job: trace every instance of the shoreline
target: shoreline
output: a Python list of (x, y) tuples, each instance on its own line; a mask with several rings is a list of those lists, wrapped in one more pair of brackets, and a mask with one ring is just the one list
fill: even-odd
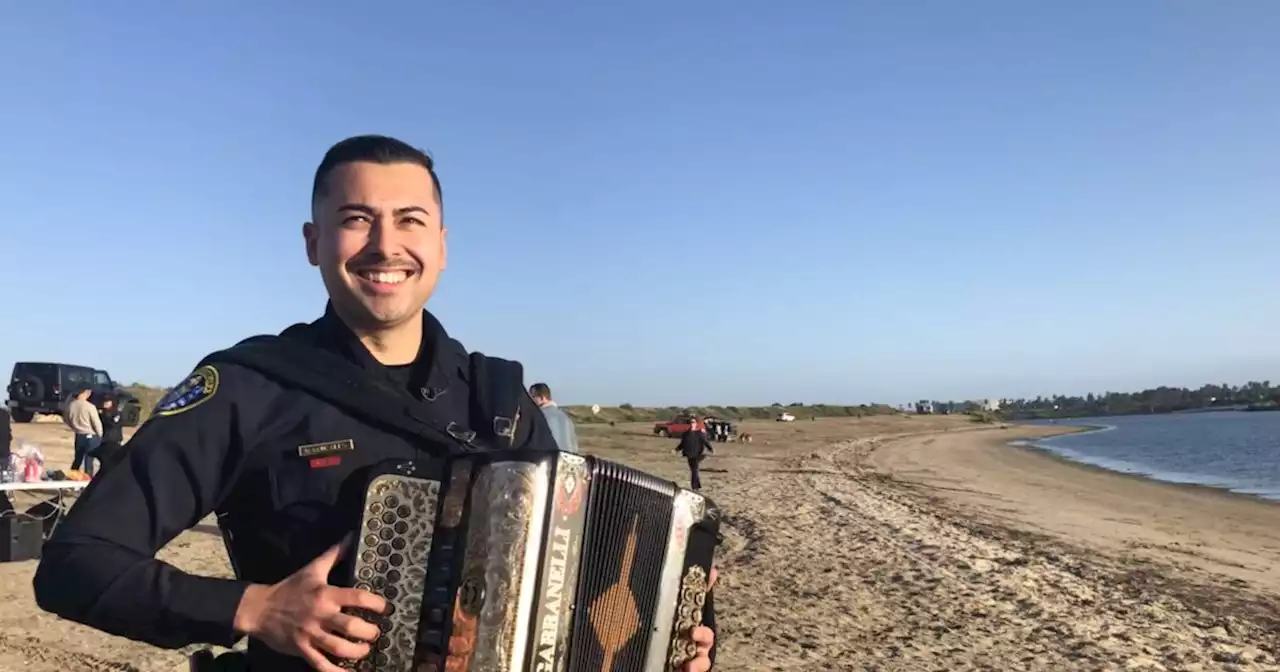
[[(1063, 427), (1061, 432), (1042, 433), (1009, 439), (1006, 444), (1013, 448), (1032, 452), (1076, 468), (1135, 479), (1142, 482), (1215, 494), (1273, 506), (1280, 506), (1280, 494), (1274, 497), (1256, 493), (1236, 491), (1228, 487), (1205, 483), (1169, 480), (1147, 473), (1120, 470), (1070, 457), (1055, 451), (1051, 448), (1040, 445), (1037, 441), (1050, 440), (1065, 436), (1078, 435), (1117, 430), (1113, 425), (1079, 424)], [(1021, 424), (1011, 424), (1010, 427), (1056, 429), (1056, 426)], [(1194, 476), (1212, 477), (1208, 475), (1188, 474)]]
[(1059, 427), (1023, 426), (1012, 437), (1004, 430), (890, 441), (871, 455), (874, 470), (969, 518), (1047, 536), (1114, 555), (1194, 568), (1280, 596), (1280, 502), (1209, 486), (1168, 482), (1075, 461), (1039, 448), (1011, 443), (1070, 433)]

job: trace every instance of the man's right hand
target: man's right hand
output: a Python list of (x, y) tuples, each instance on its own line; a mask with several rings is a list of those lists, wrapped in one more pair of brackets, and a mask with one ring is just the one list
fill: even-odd
[(361, 659), (371, 651), (369, 643), (377, 639), (379, 631), (375, 625), (341, 610), (348, 608), (361, 609), (383, 614), (387, 605), (384, 599), (365, 590), (335, 587), (328, 584), (328, 575), (339, 557), (342, 545), (336, 545), (283, 581), (272, 585), (252, 585), (245, 591), (236, 613), (234, 626), (237, 631), (262, 642), (279, 652), (304, 658), (318, 672), (345, 672), (330, 661), (326, 654), (342, 659)]

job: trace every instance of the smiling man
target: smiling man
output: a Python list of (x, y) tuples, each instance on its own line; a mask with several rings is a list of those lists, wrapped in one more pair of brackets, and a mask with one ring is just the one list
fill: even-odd
[[(229, 646), (247, 635), (247, 654), (226, 654), (207, 669), (289, 672), (299, 670), (340, 671), (331, 660), (364, 658), (381, 632), (373, 620), (351, 615), (351, 608), (385, 614), (386, 601), (371, 592), (340, 586), (351, 573), (341, 542), (357, 523), (364, 485), (373, 465), (411, 460), (442, 479), (443, 456), (451, 450), (556, 449), (545, 419), (526, 392), (519, 364), (467, 352), (425, 308), (447, 261), (442, 192), (431, 157), (399, 140), (363, 135), (340, 142), (327, 152), (314, 175), (311, 221), (303, 225), (306, 257), (319, 270), (330, 299), (322, 318), (290, 327), (278, 336), (259, 336), (210, 356), (161, 399), (148, 422), (129, 441), (118, 464), (93, 482), (47, 544), (34, 582), (37, 602), (45, 610), (107, 632), (173, 649), (199, 643)], [(190, 575), (153, 557), (161, 546), (214, 512), (236, 572), (235, 580)], [(710, 668), (711, 630), (697, 628), (700, 656), (685, 667), (700, 672)], [(270, 356), (244, 359), (254, 348)]]

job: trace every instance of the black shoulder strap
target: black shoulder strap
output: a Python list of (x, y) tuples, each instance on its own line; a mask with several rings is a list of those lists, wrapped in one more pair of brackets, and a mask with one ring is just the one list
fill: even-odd
[(279, 382), (305, 390), (321, 399), (374, 424), (405, 432), (448, 447), (449, 452), (472, 452), (478, 449), (463, 432), (451, 432), (449, 428), (440, 428), (419, 413), (412, 400), (341, 357), (296, 339), (269, 335), (250, 338), (228, 349), (210, 354), (201, 364), (231, 363), (247, 367)]
[(527, 394), (523, 385), (523, 368), (519, 362), (486, 356), (477, 352), (470, 355), (471, 414), (477, 425), (477, 430), (490, 434), (488, 438), (500, 447), (512, 447), (516, 438), (516, 431), (520, 418), (520, 396)]

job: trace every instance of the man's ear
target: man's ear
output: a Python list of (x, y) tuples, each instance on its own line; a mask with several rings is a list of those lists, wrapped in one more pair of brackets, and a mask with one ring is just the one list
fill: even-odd
[(302, 232), (304, 239), (307, 258), (309, 262), (312, 266), (318, 266), (318, 235), (317, 226), (311, 222), (304, 222), (302, 228)]

